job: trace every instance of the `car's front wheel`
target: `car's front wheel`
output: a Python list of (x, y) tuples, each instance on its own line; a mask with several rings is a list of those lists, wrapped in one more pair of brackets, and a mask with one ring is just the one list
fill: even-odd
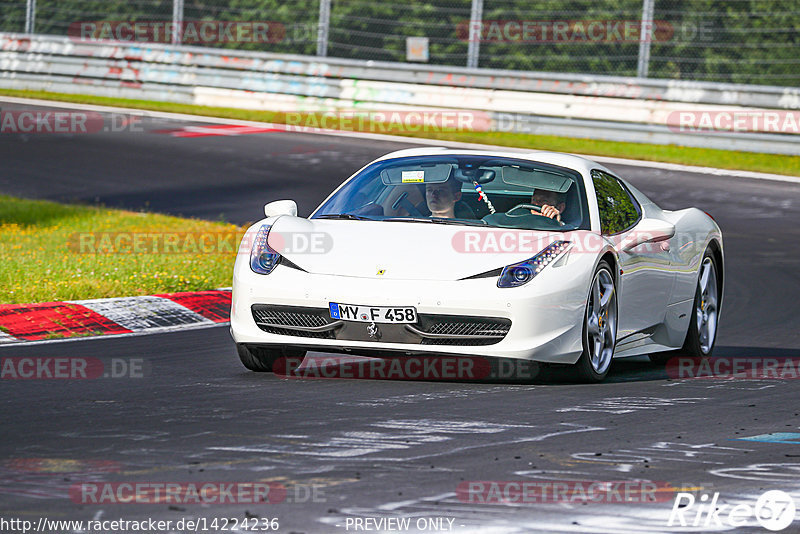
[(617, 294), (615, 282), (611, 267), (606, 261), (601, 261), (594, 274), (591, 285), (584, 318), (583, 335), (583, 351), (576, 365), (580, 377), (589, 382), (600, 382), (605, 378), (609, 370), (615, 349), (617, 333)]
[[(290, 358), (299, 362), (305, 355), (305, 351), (290, 351), (277, 348), (271, 348), (252, 346), (240, 343), (236, 345), (239, 356), (242, 363), (247, 369), (257, 372), (272, 372), (276, 363), (281, 358)], [(292, 366), (297, 366), (288, 364), (282, 367), (287, 369)]]

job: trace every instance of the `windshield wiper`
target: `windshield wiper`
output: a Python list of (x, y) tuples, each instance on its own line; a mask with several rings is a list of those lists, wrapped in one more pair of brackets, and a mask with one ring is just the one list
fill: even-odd
[(352, 214), (348, 213), (341, 213), (339, 214), (325, 214), (319, 215), (315, 218), (335, 219), (356, 220), (373, 220), (373, 219), (366, 217)]
[(486, 226), (487, 224), (482, 221), (471, 221), (458, 219), (442, 218), (427, 218), (405, 217), (396, 217), (383, 219), (381, 221), (400, 222), (418, 222), (438, 224), (460, 225), (475, 226)]

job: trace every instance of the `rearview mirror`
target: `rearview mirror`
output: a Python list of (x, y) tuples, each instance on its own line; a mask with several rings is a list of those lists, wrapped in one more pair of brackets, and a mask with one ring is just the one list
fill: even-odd
[(622, 251), (628, 251), (643, 243), (664, 241), (672, 238), (675, 234), (675, 226), (669, 222), (658, 219), (650, 218), (645, 218), (640, 221), (631, 231), (624, 235), (622, 240), (617, 248)]
[(270, 217), (280, 215), (286, 215), (297, 216), (298, 211), (296, 202), (293, 200), (280, 200), (278, 201), (274, 201), (269, 203), (264, 206), (264, 212), (266, 217)]

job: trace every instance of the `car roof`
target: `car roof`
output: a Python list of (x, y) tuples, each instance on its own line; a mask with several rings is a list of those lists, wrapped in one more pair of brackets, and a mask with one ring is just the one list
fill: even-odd
[(513, 158), (550, 164), (579, 171), (583, 176), (588, 176), (592, 169), (600, 169), (610, 172), (607, 168), (592, 160), (572, 154), (542, 151), (480, 150), (447, 148), (443, 147), (424, 147), (420, 148), (405, 149), (393, 152), (380, 157), (377, 161), (406, 157), (433, 155), (469, 155)]

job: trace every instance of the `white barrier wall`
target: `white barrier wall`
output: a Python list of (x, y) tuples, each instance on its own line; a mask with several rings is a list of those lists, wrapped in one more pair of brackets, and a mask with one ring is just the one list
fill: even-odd
[[(485, 113), (490, 117), (491, 129), (540, 134), (792, 154), (800, 154), (800, 123), (795, 130), (790, 123), (800, 106), (797, 89), (701, 83), (691, 84), (652, 80), (599, 78), (578, 80), (574, 77), (528, 73), (472, 71), (416, 65), (361, 62), (204, 48), (108, 42), (82, 42), (59, 37), (0, 34), (0, 87), (102, 95), (226, 107), (286, 111), (312, 111), (338, 109), (397, 110), (453, 109)], [(687, 117), (699, 125), (705, 116), (714, 133), (681, 127)], [(770, 109), (772, 122), (761, 117)], [(737, 127), (736, 118), (746, 117)]]

